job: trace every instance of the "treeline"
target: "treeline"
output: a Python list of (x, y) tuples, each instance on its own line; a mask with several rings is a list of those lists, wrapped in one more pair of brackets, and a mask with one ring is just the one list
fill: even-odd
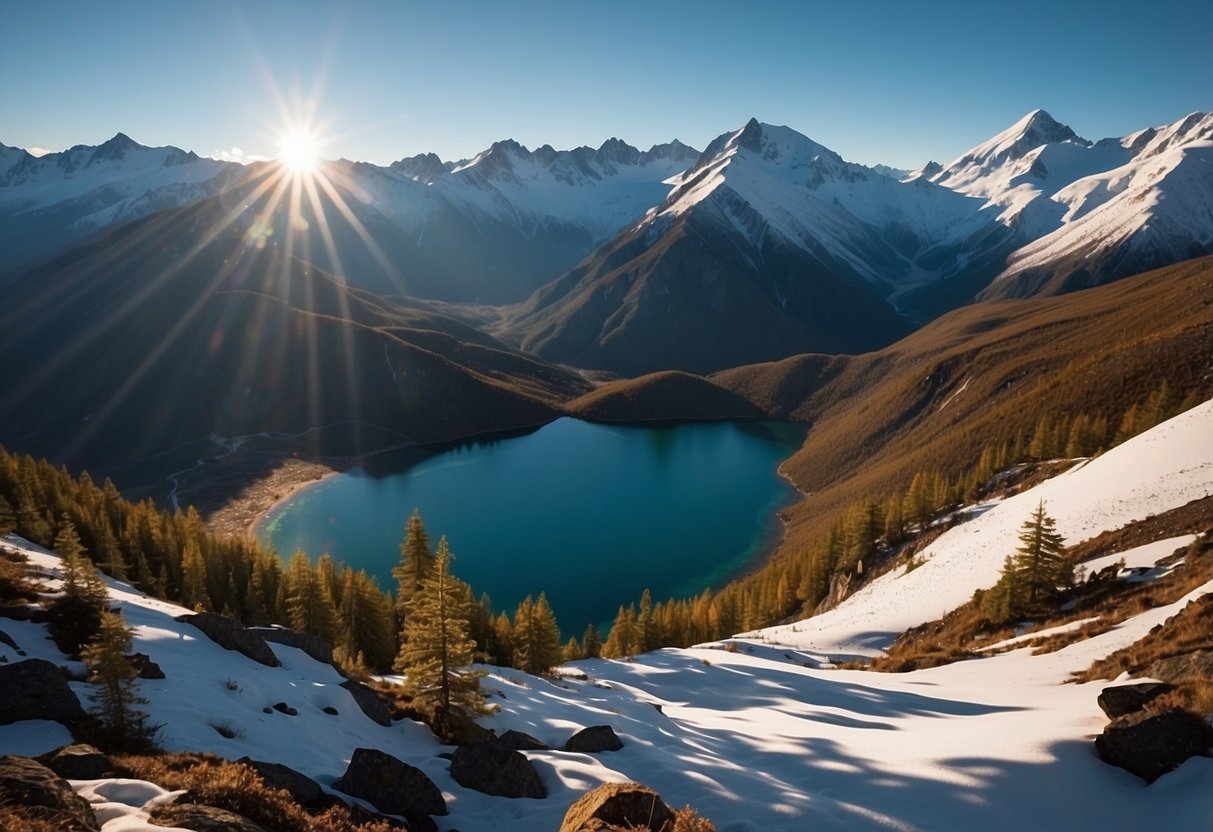
[[(167, 513), (148, 500), (134, 503), (123, 498), (108, 478), (99, 487), (86, 472), (74, 477), (65, 468), (0, 449), (0, 535), (14, 532), (37, 544), (57, 551), (68, 540), (102, 571), (153, 596), (193, 609), (218, 612), (250, 625), (279, 624), (324, 638), (333, 644), (336, 660), (350, 672), (390, 672), (400, 652), (409, 601), (429, 576), (435, 555), (419, 516), (409, 518), (397, 570), (397, 594), (383, 590), (368, 574), (323, 555), (314, 562), (303, 552), (295, 552), (285, 566), (277, 554), (253, 541), (210, 534), (194, 508)], [(524, 599), (512, 616), (494, 611), (488, 594), (474, 600), (468, 585), (458, 582), (477, 658), (535, 673), (544, 673), (568, 655), (561, 647), (559, 626), (544, 594)]]
[(939, 516), (976, 501), (1000, 485), (1000, 473), (1021, 464), (1096, 455), (1200, 403), (1200, 397), (1194, 392), (1177, 401), (1165, 379), (1149, 395), (1118, 413), (1063, 412), (1040, 418), (1031, 433), (1020, 432), (986, 445), (975, 464), (950, 474), (936, 470), (916, 472), (903, 488), (852, 502), (824, 535), (807, 547), (772, 560), (751, 574), (731, 582), (716, 592), (706, 590), (697, 597), (654, 602), (646, 589), (639, 602), (620, 607), (600, 654), (615, 659), (663, 647), (682, 647), (776, 624), (795, 616), (810, 616), (838, 583), (861, 578), (876, 562), (885, 563), (901, 546), (926, 531)]

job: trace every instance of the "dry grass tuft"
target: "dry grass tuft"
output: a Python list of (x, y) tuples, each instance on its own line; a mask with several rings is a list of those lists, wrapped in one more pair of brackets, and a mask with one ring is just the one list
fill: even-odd
[[(345, 807), (335, 806), (315, 815), (310, 814), (284, 790), (270, 788), (252, 767), (206, 754), (182, 753), (159, 755), (123, 755), (112, 758), (118, 775), (150, 781), (170, 790), (186, 789), (188, 801), (231, 811), (275, 832), (388, 832), (392, 827), (385, 821), (358, 821)], [(169, 804), (154, 813), (153, 820), (171, 826), (173, 805)]]
[(29, 807), (2, 805), (0, 809), (0, 830), (7, 832), (59, 832), (61, 826), (52, 819), (36, 816)]
[(716, 828), (710, 820), (698, 815), (694, 809), (688, 805), (680, 809), (674, 810), (675, 820), (669, 832), (715, 832)]

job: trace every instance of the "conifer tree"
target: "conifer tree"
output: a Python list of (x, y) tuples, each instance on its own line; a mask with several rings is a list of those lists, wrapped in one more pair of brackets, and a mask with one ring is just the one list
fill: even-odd
[(565, 646), (562, 652), (561, 659), (562, 663), (580, 660), (584, 657), (582, 649), (575, 636), (571, 636)]
[(582, 641), (582, 649), (584, 658), (597, 658), (601, 655), (602, 647), (601, 639), (598, 628), (592, 623), (587, 626)]
[(1056, 532), (1056, 521), (1047, 514), (1042, 500), (1031, 516), (1022, 526), (1019, 535), (1020, 544), (1014, 557), (1014, 568), (1016, 579), (1023, 587), (1025, 603), (1031, 608), (1041, 601), (1056, 595), (1059, 586), (1067, 586), (1073, 583), (1073, 566), (1065, 556), (1063, 537)]
[(99, 687), (91, 697), (98, 705), (97, 715), (103, 735), (110, 746), (135, 750), (145, 748), (151, 744), (156, 729), (147, 727), (147, 714), (135, 708), (148, 701), (139, 696), (136, 688), (138, 673), (125, 657), (132, 645), (132, 630), (126, 626), (120, 614), (104, 612), (101, 617), (99, 632), (82, 651), (82, 658), (90, 673), (89, 681)]
[(301, 551), (296, 551), (292, 557), (284, 580), (286, 609), (289, 623), (292, 629), (317, 635), (331, 642), (337, 640), (337, 617), (334, 599), (328, 593), (327, 588), (312, 568), (307, 555)]
[(396, 604), (397, 618), (402, 621), (410, 600), (421, 588), (426, 578), (432, 574), (435, 563), (435, 555), (431, 547), (429, 537), (418, 510), (414, 509), (406, 524), (405, 535), (400, 547), (400, 564), (391, 571), (398, 584)]
[(423, 580), (420, 590), (411, 596), (406, 612), (402, 644), (393, 666), (405, 675), (404, 686), (419, 707), (433, 711), (438, 730), (450, 727), (454, 708), (480, 712), (484, 706), (478, 683), (483, 673), (469, 668), (474, 660), (475, 644), (469, 635), (465, 593), (450, 571), (452, 557), (444, 536), (439, 542), (432, 572)]
[(74, 526), (70, 521), (64, 520), (54, 540), (55, 549), (62, 556), (63, 593), (51, 606), (48, 612), (48, 629), (59, 648), (69, 654), (76, 654), (99, 630), (108, 599), (107, 588), (92, 563), (85, 555)]
[(17, 526), (17, 518), (16, 513), (11, 503), (0, 493), (0, 537), (6, 536), (14, 532)]
[(191, 538), (187, 540), (181, 558), (182, 579), (181, 586), (181, 602), (183, 606), (197, 610), (206, 610), (212, 607), (207, 585), (207, 575), (206, 564), (197, 541)]
[(514, 651), (514, 667), (534, 675), (546, 674), (560, 662), (561, 650), (559, 627), (545, 595), (542, 591), (536, 601), (529, 596), (521, 602), (515, 615), (513, 631)]

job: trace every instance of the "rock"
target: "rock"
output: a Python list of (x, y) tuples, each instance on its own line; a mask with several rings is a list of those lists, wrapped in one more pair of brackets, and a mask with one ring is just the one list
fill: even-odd
[(98, 832), (99, 824), (89, 803), (74, 792), (66, 781), (50, 769), (33, 759), (6, 755), (0, 758), (0, 805), (19, 807), (26, 817), (45, 821), (59, 832)]
[(391, 714), (388, 707), (375, 692), (365, 685), (355, 680), (347, 680), (339, 685), (350, 692), (355, 702), (367, 717), (378, 724), (384, 726), (391, 726)]
[(331, 706), (326, 706), (322, 708), (323, 712), (329, 715), (335, 716), (339, 715), (339, 711), (335, 708)]
[(566, 743), (563, 750), (573, 752), (593, 753), (605, 751), (617, 751), (623, 748), (623, 743), (609, 725), (600, 725), (586, 728), (574, 734)]
[(1140, 683), (1104, 688), (1099, 695), (1097, 701), (1100, 708), (1111, 719), (1140, 710), (1148, 703), (1159, 696), (1175, 689), (1172, 685), (1164, 683)]
[(16, 652), (20, 656), (25, 656), (26, 654), (8, 634), (2, 630), (0, 630), (0, 642), (8, 646)]
[(550, 750), (550, 747), (532, 736), (525, 733), (513, 730), (508, 730), (493, 741), (500, 747), (517, 751), (530, 750)]
[(211, 612), (204, 612), (178, 616), (175, 620), (191, 624), (199, 629), (213, 641), (226, 649), (238, 652), (261, 664), (272, 667), (279, 667), (280, 663), (264, 639), (254, 631), (248, 630), (235, 620)]
[(283, 764), (253, 760), (245, 756), (237, 761), (254, 769), (270, 788), (286, 790), (300, 805), (309, 806), (321, 803), (324, 797), (324, 792), (321, 786), (309, 777)]
[(201, 804), (183, 804), (169, 803), (151, 813), (152, 821), (159, 825), (176, 827), (201, 832), (270, 832), (266, 828), (242, 816), (229, 811)]
[(344, 775), (332, 784), (334, 788), (370, 803), (382, 812), (407, 816), (447, 815), (446, 803), (440, 791), (422, 771), (378, 749), (358, 748), (354, 752)]
[(288, 705), (284, 702), (278, 702), (272, 706), (272, 709), (289, 716), (297, 716), (298, 710)]
[(560, 827), (560, 832), (586, 832), (607, 826), (659, 832), (674, 821), (674, 814), (655, 791), (638, 783), (606, 783), (584, 794), (574, 802), (567, 812)]
[(23, 661), (0, 666), (0, 691), (4, 692), (0, 699), (0, 725), (24, 720), (39, 719), (57, 721), (69, 727), (80, 726), (88, 718), (76, 695), (69, 686), (62, 670), (51, 662), (40, 659), (28, 659)]
[(261, 636), (264, 640), (300, 649), (315, 660), (327, 664), (333, 664), (333, 651), (332, 646), (329, 642), (318, 636), (302, 633), (281, 627), (255, 627), (248, 630)]
[(1115, 718), (1095, 740), (1096, 747), (1104, 761), (1125, 769), (1141, 777), (1150, 783), (1191, 757), (1206, 754), (1207, 748), (1201, 721), (1182, 710), (1174, 709), (1156, 713), (1140, 711)]
[(72, 744), (41, 756), (38, 760), (62, 778), (70, 780), (95, 780), (114, 776), (113, 766), (109, 758), (93, 746), (85, 744)]
[(156, 663), (145, 653), (134, 653), (127, 656), (127, 660), (136, 671), (141, 679), (165, 679), (166, 677), (161, 667)]
[(1145, 675), (1173, 684), (1190, 679), (1213, 679), (1213, 650), (1197, 650), (1155, 661), (1145, 671)]
[(453, 754), (450, 771), (453, 779), (461, 785), (491, 795), (513, 798), (526, 797), (540, 799), (546, 797), (546, 790), (531, 762), (518, 751), (488, 743), (458, 748)]

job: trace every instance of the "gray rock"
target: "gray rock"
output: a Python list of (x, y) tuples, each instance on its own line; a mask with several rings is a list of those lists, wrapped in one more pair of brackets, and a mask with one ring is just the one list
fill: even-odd
[(238, 761), (254, 769), (270, 788), (281, 789), (289, 792), (299, 804), (306, 806), (323, 802), (324, 792), (320, 785), (305, 775), (283, 764), (253, 760), (245, 756)]
[(517, 751), (489, 743), (457, 748), (452, 757), (450, 772), (453, 779), (461, 785), (487, 794), (511, 798), (523, 797), (541, 799), (546, 797), (546, 790), (532, 764), (524, 755)]
[(1182, 710), (1173, 709), (1159, 713), (1140, 711), (1119, 717), (1110, 722), (1095, 740), (1096, 748), (1104, 761), (1130, 771), (1150, 783), (1177, 767), (1189, 757), (1208, 754), (1208, 750), (1201, 721)]
[(623, 743), (609, 725), (600, 725), (588, 727), (574, 734), (566, 743), (564, 747), (564, 751), (590, 753), (606, 751), (617, 751), (623, 748)]
[(391, 714), (388, 707), (375, 692), (365, 685), (355, 680), (347, 680), (339, 685), (350, 692), (355, 702), (367, 717), (378, 724), (385, 726), (391, 726)]
[(649, 830), (653, 832), (661, 832), (668, 824), (673, 825), (674, 814), (655, 791), (638, 783), (606, 783), (584, 794), (574, 802), (567, 812), (560, 827), (560, 832), (584, 832), (591, 830), (601, 829), (604, 825), (632, 830)]
[(1146, 670), (1145, 675), (1173, 684), (1190, 679), (1206, 679), (1213, 678), (1213, 650), (1196, 650), (1187, 653), (1155, 661)]
[(179, 616), (175, 620), (191, 624), (199, 629), (213, 641), (226, 649), (238, 652), (259, 663), (271, 667), (279, 667), (280, 663), (264, 639), (255, 632), (245, 628), (237, 621), (214, 613), (204, 612)]
[(424, 772), (378, 749), (358, 748), (354, 752), (344, 775), (332, 784), (334, 788), (368, 802), (384, 813), (408, 816), (447, 815), (446, 803), (440, 791)]
[(181, 804), (171, 803), (151, 813), (153, 821), (159, 825), (178, 827), (196, 832), (270, 832), (265, 827), (242, 816), (229, 811), (202, 804)]
[(38, 659), (28, 659), (23, 661), (0, 666), (0, 720), (0, 725), (24, 720), (39, 719), (57, 721), (71, 728), (81, 725), (87, 716), (76, 695), (69, 686), (61, 669), (49, 661)]
[(513, 730), (509, 730), (494, 739), (495, 744), (503, 748), (519, 751), (530, 750), (550, 750), (550, 747), (531, 735)]
[(45, 765), (59, 776), (69, 780), (95, 780), (114, 776), (114, 769), (109, 758), (93, 746), (85, 744), (71, 744), (37, 758), (39, 762)]
[(61, 832), (99, 832), (99, 825), (89, 803), (73, 791), (68, 783), (50, 769), (32, 759), (7, 755), (0, 758), (0, 805), (19, 807), (28, 818), (44, 820)]
[(317, 661), (332, 665), (333, 657), (332, 645), (321, 637), (310, 634), (302, 633), (281, 627), (256, 627), (248, 629), (269, 642), (281, 644), (299, 649)]
[(1102, 711), (1111, 719), (1140, 710), (1148, 703), (1159, 696), (1175, 689), (1172, 685), (1164, 683), (1138, 683), (1104, 688), (1098, 696), (1097, 702)]
[(298, 711), (284, 702), (279, 702), (270, 707), (274, 710), (289, 716), (297, 716)]
[(166, 678), (165, 674), (162, 669), (156, 662), (152, 661), (148, 655), (144, 653), (134, 653), (127, 656), (128, 661), (138, 674), (139, 678), (155, 680)]

